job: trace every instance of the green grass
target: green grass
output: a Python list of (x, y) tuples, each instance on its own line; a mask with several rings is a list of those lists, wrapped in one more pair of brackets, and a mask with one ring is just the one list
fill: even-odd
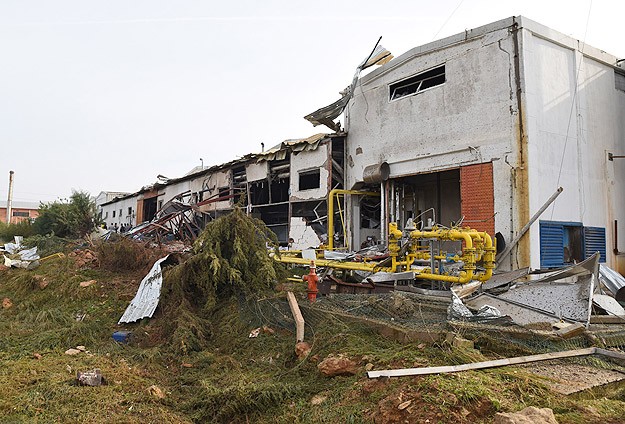
[[(134, 294), (143, 274), (139, 272), (96, 269), (77, 270), (69, 258), (56, 258), (45, 262), (35, 271), (16, 270), (0, 271), (0, 298), (10, 297), (13, 307), (0, 310), (0, 412), (3, 422), (163, 422), (358, 423), (384, 419), (415, 422), (490, 422), (497, 411), (516, 411), (530, 405), (553, 408), (560, 423), (618, 422), (625, 406), (625, 386), (618, 384), (590, 392), (568, 397), (549, 391), (540, 378), (513, 367), (461, 373), (386, 380), (368, 380), (363, 367), (368, 362), (378, 369), (456, 364), (493, 358), (474, 350), (453, 349), (447, 345), (424, 346), (419, 343), (403, 344), (384, 338), (364, 325), (344, 322), (336, 318), (319, 319), (307, 326), (307, 340), (313, 345), (310, 357), (302, 361), (294, 356), (294, 333), (276, 326), (274, 335), (264, 333), (254, 339), (248, 338), (249, 331), (258, 324), (273, 325), (260, 313), (254, 324), (240, 313), (240, 304), (235, 301), (223, 301), (198, 321), (204, 325), (201, 346), (184, 350), (159, 337), (166, 317), (160, 308), (152, 319), (125, 327), (134, 330), (136, 344), (121, 345), (114, 342), (110, 335), (119, 328), (116, 323)], [(343, 353), (359, 362), (360, 372), (353, 376), (326, 378), (317, 371), (317, 362), (329, 354)], [(73, 384), (77, 371), (84, 371), (99, 367), (109, 384), (99, 387), (80, 387)], [(65, 350), (82, 344), (91, 352), (69, 357)], [(155, 384), (167, 395), (159, 400), (147, 391)], [(99, 281), (96, 285), (81, 289), (79, 282), (92, 279)], [(400, 411), (396, 406), (409, 400), (412, 405)], [(315, 395), (325, 399), (315, 406), (310, 402)], [(194, 312), (186, 310), (186, 320), (195, 320)], [(38, 285), (43, 277), (49, 284), (43, 289)]]

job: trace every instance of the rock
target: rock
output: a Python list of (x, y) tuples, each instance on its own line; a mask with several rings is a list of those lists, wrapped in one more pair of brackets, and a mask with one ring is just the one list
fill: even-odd
[(85, 352), (86, 351), (86, 347), (81, 345), (77, 346), (76, 345), (76, 349), (82, 352)]
[(185, 368), (192, 368), (193, 366), (193, 364), (189, 363), (182, 363), (181, 366)]
[(365, 371), (371, 371), (374, 367), (375, 366), (371, 363), (367, 363), (365, 366)]
[(67, 355), (74, 356), (72, 355), (77, 355), (82, 352), (81, 351), (77, 349), (71, 348), (67, 350), (66, 349), (65, 354)]
[(275, 330), (270, 327), (266, 326), (264, 326), (263, 325), (262, 330), (263, 333), (273, 335), (275, 332)]
[(2, 264), (0, 264), (0, 272), (5, 271), (9, 269), (9, 267)]
[(305, 342), (297, 342), (295, 346), (295, 353), (297, 357), (301, 360), (305, 358), (309, 355), (311, 351), (311, 347), (309, 343)]
[(324, 402), (327, 398), (327, 396), (321, 395), (314, 395), (310, 402), (311, 404), (311, 405), (315, 406), (319, 405)]
[(94, 369), (89, 371), (83, 372), (77, 372), (77, 376), (76, 378), (78, 385), (85, 386), (98, 386), (103, 385), (105, 381), (101, 374), (100, 369)]
[(95, 280), (87, 280), (89, 281), (84, 281), (79, 283), (80, 287), (88, 287), (92, 285), (97, 283), (97, 281)]
[(330, 355), (317, 365), (320, 372), (326, 376), (331, 377), (342, 375), (353, 375), (357, 373), (357, 367), (356, 362), (342, 355), (334, 356)]
[(165, 394), (158, 386), (154, 385), (151, 385), (147, 390), (149, 394), (159, 399), (163, 399), (165, 398)]
[(49, 283), (45, 277), (41, 275), (34, 275), (33, 277), (37, 282), (38, 285), (40, 289), (45, 289), (48, 285)]
[(2, 308), (4, 309), (8, 309), (12, 307), (13, 305), (12, 301), (8, 298), (4, 298), (2, 302)]
[(558, 424), (551, 408), (538, 408), (531, 406), (518, 412), (510, 413), (497, 413), (494, 418), (493, 424)]
[(38, 360), (42, 359), (42, 355), (38, 353), (33, 353), (33, 358), (34, 358)]

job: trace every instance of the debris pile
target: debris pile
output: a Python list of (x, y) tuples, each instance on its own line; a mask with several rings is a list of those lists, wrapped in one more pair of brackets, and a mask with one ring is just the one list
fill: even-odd
[(78, 269), (87, 268), (99, 268), (100, 264), (97, 253), (89, 249), (76, 249), (67, 255), (74, 260), (75, 264)]

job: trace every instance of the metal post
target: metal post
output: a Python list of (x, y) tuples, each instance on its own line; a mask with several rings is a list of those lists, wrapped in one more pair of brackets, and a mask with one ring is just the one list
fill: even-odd
[(6, 220), (7, 224), (11, 224), (12, 212), (12, 207), (13, 191), (14, 175), (14, 171), (11, 170), (9, 173), (9, 181), (8, 196), (6, 214)]
[(545, 203), (532, 217), (526, 225), (522, 228), (514, 239), (499, 256), (496, 262), (496, 265), (499, 265), (503, 259), (505, 259), (512, 250), (529, 229), (530, 227), (540, 216), (555, 200), (560, 194), (564, 190), (560, 186), (556, 191)]

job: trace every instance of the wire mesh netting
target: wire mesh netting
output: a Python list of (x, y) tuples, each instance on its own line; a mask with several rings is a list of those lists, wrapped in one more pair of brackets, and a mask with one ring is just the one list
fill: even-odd
[[(554, 336), (548, 325), (542, 329), (530, 329), (514, 324), (508, 319), (497, 319), (479, 322), (448, 320), (448, 302), (430, 300), (419, 294), (400, 292), (392, 292), (381, 294), (334, 294), (320, 298), (312, 305), (306, 300), (300, 299), (299, 303), (306, 323), (306, 331), (314, 333), (321, 327), (340, 327), (341, 331), (366, 327), (377, 328), (384, 326), (396, 328), (410, 332), (414, 331), (430, 335), (429, 340), (443, 342), (447, 333), (452, 332), (474, 341), (476, 347), (484, 353), (488, 352), (500, 356), (516, 356), (585, 348), (595, 346), (625, 350), (625, 326), (592, 325), (590, 331), (578, 336), (566, 339)], [(268, 325), (277, 328), (294, 331), (295, 325), (286, 297), (273, 297), (254, 301), (244, 301), (240, 303), (241, 316), (251, 326)], [(595, 357), (576, 359), (576, 361), (606, 368), (614, 368), (614, 364)]]

